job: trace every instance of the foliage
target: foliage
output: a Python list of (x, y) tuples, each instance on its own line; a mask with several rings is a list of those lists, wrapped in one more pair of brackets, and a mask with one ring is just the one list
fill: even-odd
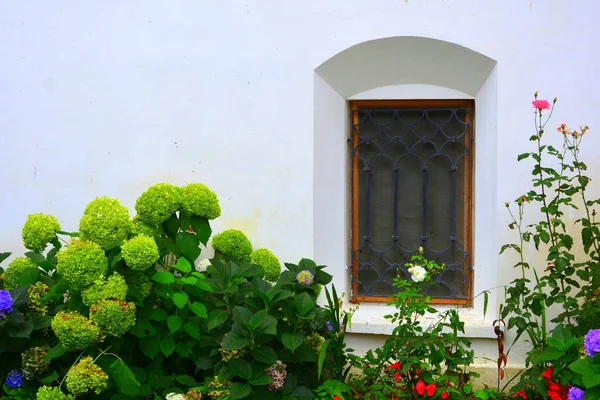
[[(588, 166), (580, 158), (580, 150), (588, 126), (575, 131), (562, 124), (556, 129), (562, 137), (562, 148), (557, 148), (544, 142), (547, 137), (545, 130), (554, 109), (556, 98), (552, 103), (536, 99), (534, 103), (535, 133), (529, 138), (535, 147), (533, 151), (518, 155), (518, 160), (532, 160), (532, 189), (515, 200), (516, 211), (506, 202), (512, 221), (508, 227), (518, 233), (518, 242), (502, 246), (501, 253), (509, 249), (516, 253), (519, 261), (514, 265), (522, 273), (506, 289), (506, 299), (500, 315), (508, 321), (507, 328), (515, 331), (515, 342), (524, 336), (533, 348), (527, 355), (526, 368), (513, 390), (523, 391), (531, 398), (548, 396), (550, 391), (547, 383), (540, 377), (549, 367), (553, 369), (553, 383), (568, 386), (574, 376), (567, 366), (577, 360), (582, 336), (591, 329), (597, 327), (600, 310), (600, 302), (597, 289), (600, 285), (600, 231), (594, 207), (600, 203), (600, 199), (590, 199), (588, 190), (591, 179), (585, 175)], [(545, 254), (546, 265), (543, 270), (526, 259), (527, 246), (531, 242), (537, 253)], [(524, 210), (538, 204), (541, 218), (537, 223), (525, 224)], [(573, 213), (580, 213), (573, 225), (568, 220)], [(558, 310), (555, 317), (550, 319), (549, 309)]]
[(263, 248), (252, 251), (250, 258), (250, 263), (260, 265), (263, 269), (265, 273), (264, 279), (270, 282), (276, 282), (280, 275), (282, 270), (280, 261), (270, 250)]

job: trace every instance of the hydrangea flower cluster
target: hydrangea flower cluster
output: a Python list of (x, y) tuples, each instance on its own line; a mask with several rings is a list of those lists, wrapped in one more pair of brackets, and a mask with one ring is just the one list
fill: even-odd
[(15, 288), (20, 287), (19, 280), (25, 273), (30, 272), (34, 272), (38, 271), (37, 265), (30, 259), (26, 257), (20, 257), (14, 259), (8, 266), (3, 275), (4, 279), (4, 289), (10, 290)]
[(57, 267), (57, 271), (62, 275), (69, 285), (72, 290), (78, 291), (90, 285), (95, 281), (99, 279), (107, 272), (108, 266), (108, 261), (102, 248), (97, 243), (78, 240), (74, 240), (59, 251), (57, 255), (58, 262)]
[(188, 214), (204, 217), (210, 220), (217, 218), (221, 215), (221, 211), (217, 195), (204, 184), (196, 183), (192, 183), (182, 188), (182, 211)]
[(133, 226), (132, 227), (132, 231), (134, 235), (143, 235), (154, 238), (159, 238), (161, 235), (161, 230), (158, 226), (150, 225), (141, 220), (136, 214), (132, 221)]
[(135, 273), (131, 271), (126, 271), (124, 275), (126, 281), (128, 286), (128, 293), (134, 292), (135, 294), (144, 299), (150, 294), (153, 286), (153, 284), (149, 277), (145, 274)]
[(131, 231), (131, 223), (129, 213), (126, 207), (122, 206), (117, 199), (105, 197), (99, 197), (89, 203), (85, 209), (79, 225), (80, 236), (82, 240), (96, 242), (102, 249), (106, 250), (125, 240)]
[(325, 342), (325, 338), (317, 333), (318, 332), (312, 332), (310, 335), (305, 338), (305, 342), (315, 349), (318, 353), (320, 352), (322, 344)]
[(260, 265), (264, 270), (264, 274), (265, 280), (272, 282), (276, 282), (281, 274), (281, 264), (279, 260), (272, 252), (265, 248), (261, 248), (256, 250), (251, 253), (250, 260), (252, 264)]
[(186, 396), (180, 393), (170, 393), (165, 396), (165, 399), (168, 400), (186, 400)]
[(70, 350), (82, 350), (90, 346), (100, 338), (100, 331), (97, 326), (92, 323), (89, 319), (75, 311), (69, 312), (59, 311), (53, 319), (51, 325), (53, 330), (65, 349)]
[(287, 365), (278, 360), (277, 363), (269, 367), (265, 370), (265, 374), (271, 376), (273, 382), (267, 386), (269, 391), (278, 391), (282, 389), (284, 385), (285, 380), (287, 376), (287, 372), (286, 369)]
[(83, 358), (75, 365), (70, 369), (66, 376), (66, 385), (69, 392), (75, 396), (86, 394), (91, 391), (97, 394), (101, 393), (107, 386), (108, 376), (100, 367), (95, 364), (90, 356), (88, 356)]
[(160, 256), (158, 248), (154, 239), (145, 235), (139, 235), (123, 243), (121, 249), (123, 258), (129, 267), (135, 270), (144, 270), (149, 268), (155, 264), (158, 261)]
[(9, 291), (5, 290), (0, 290), (0, 321), (9, 313), (13, 311), (13, 300)]
[(593, 329), (588, 332), (585, 336), (584, 343), (584, 347), (589, 357), (593, 357), (595, 353), (600, 353), (600, 329)]
[(56, 237), (56, 235), (60, 230), (60, 225), (57, 219), (51, 215), (39, 213), (29, 215), (22, 229), (22, 238), (25, 247), (33, 251), (41, 252), (46, 248), (48, 243)]
[(99, 327), (101, 332), (105, 335), (119, 337), (126, 333), (135, 323), (135, 316), (136, 308), (135, 303), (117, 300), (101, 300), (90, 308), (90, 319)]
[(12, 369), (6, 376), (5, 381), (7, 386), (12, 389), (16, 389), (21, 387), (22, 383), (22, 374), (17, 370)]
[(64, 394), (59, 387), (42, 386), (38, 390), (36, 396), (36, 400), (73, 400), (74, 398), (73, 396)]
[(182, 197), (181, 190), (175, 186), (165, 183), (159, 183), (148, 188), (136, 201), (135, 208), (141, 221), (151, 226), (157, 226), (168, 219), (174, 213), (180, 208)]
[(30, 374), (34, 374), (36, 373), (40, 374), (46, 371), (50, 365), (50, 361), (44, 361), (44, 357), (48, 354), (49, 346), (39, 346), (37, 347), (33, 347), (27, 350), (21, 354), (23, 370)]
[(226, 380), (221, 380), (217, 377), (213, 377), (215, 378), (209, 382), (208, 387), (218, 389), (220, 390), (213, 390), (208, 392), (209, 397), (214, 400), (219, 399), (227, 395), (229, 391), (225, 388), (231, 387), (231, 382)]
[(208, 267), (212, 265), (209, 259), (204, 259), (199, 262), (199, 263), (195, 265), (195, 269), (196, 271), (202, 273), (207, 271)]
[(228, 229), (214, 236), (212, 240), (212, 246), (215, 251), (222, 254), (226, 258), (232, 260), (244, 262), (250, 262), (250, 257), (253, 249), (250, 241), (244, 233), (239, 230), (233, 229)]
[(97, 280), (90, 286), (81, 292), (83, 303), (89, 307), (101, 300), (108, 299), (125, 300), (128, 289), (127, 283), (123, 277), (117, 273), (112, 273), (114, 274), (105, 280)]
[(303, 286), (309, 286), (313, 284), (314, 282), (314, 275), (308, 270), (303, 270), (297, 274), (296, 278), (299, 284)]
[(568, 396), (568, 400), (584, 400), (585, 392), (582, 390), (576, 387), (572, 387), (569, 389)]
[(29, 300), (27, 307), (27, 312), (28, 316), (43, 316), (47, 314), (48, 308), (48, 304), (43, 304), (42, 300), (44, 296), (48, 293), (49, 288), (44, 282), (39, 281), (34, 284), (29, 286), (27, 293)]

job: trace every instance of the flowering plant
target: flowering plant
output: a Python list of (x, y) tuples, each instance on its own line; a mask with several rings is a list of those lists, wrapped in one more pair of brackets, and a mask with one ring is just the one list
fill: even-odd
[(600, 398), (600, 329), (592, 329), (585, 335), (584, 344), (585, 356), (573, 362), (569, 367), (575, 374), (571, 381), (573, 385), (569, 392), (569, 400), (578, 400)]

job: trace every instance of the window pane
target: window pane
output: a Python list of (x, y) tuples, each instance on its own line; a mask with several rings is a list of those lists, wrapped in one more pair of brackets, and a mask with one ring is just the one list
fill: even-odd
[(353, 164), (358, 206), (355, 217), (358, 225), (352, 253), (355, 270), (353, 277), (355, 295), (368, 296), (388, 296), (396, 291), (391, 284), (397, 273), (408, 279), (405, 264), (421, 245), (424, 249), (426, 257), (446, 265), (446, 269), (426, 291), (430, 295), (440, 298), (464, 298), (468, 297), (467, 262), (467, 198), (469, 165), (470, 129), (465, 108), (400, 109), (382, 108), (363, 108), (353, 112)]

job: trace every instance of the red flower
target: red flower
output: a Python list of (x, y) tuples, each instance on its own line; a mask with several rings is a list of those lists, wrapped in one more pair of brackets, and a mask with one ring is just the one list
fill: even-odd
[(563, 398), (560, 393), (559, 393), (552, 391), (548, 391), (547, 393), (549, 398), (552, 400), (563, 400)]
[(387, 367), (388, 370), (394, 369), (392, 370), (397, 370), (402, 368), (400, 363), (399, 362), (395, 362)]
[(534, 108), (541, 110), (544, 109), (550, 109), (550, 102), (546, 100), (536, 100), (532, 102)]
[(441, 396), (442, 399), (444, 400), (449, 398), (449, 396), (450, 396), (448, 391), (444, 391)]
[(562, 389), (562, 386), (554, 382), (548, 381), (546, 384), (549, 389), (549, 392), (553, 392), (560, 393)]
[(417, 392), (419, 395), (423, 395), (425, 391), (426, 387), (425, 383), (421, 380), (419, 380), (415, 386), (415, 388)]
[(423, 395), (426, 391), (428, 397), (432, 396), (434, 395), (437, 388), (436, 387), (435, 383), (434, 383), (427, 385), (421, 380), (419, 380), (415, 386), (416, 391), (419, 395)]
[(342, 400), (339, 396), (335, 395), (333, 398), (333, 400)]
[(514, 394), (516, 396), (522, 397), (523, 399), (527, 399), (526, 395), (524, 391), (519, 391)]
[(426, 390), (429, 397), (434, 395), (436, 391), (436, 386), (433, 382), (432, 384), (427, 385)]
[(547, 379), (547, 380), (551, 380), (552, 378), (553, 369), (554, 368), (550, 367), (542, 374), (541, 373), (541, 377)]
[(395, 378), (395, 382), (399, 382), (402, 377), (401, 374), (397, 373), (393, 373), (395, 374), (390, 375)]

